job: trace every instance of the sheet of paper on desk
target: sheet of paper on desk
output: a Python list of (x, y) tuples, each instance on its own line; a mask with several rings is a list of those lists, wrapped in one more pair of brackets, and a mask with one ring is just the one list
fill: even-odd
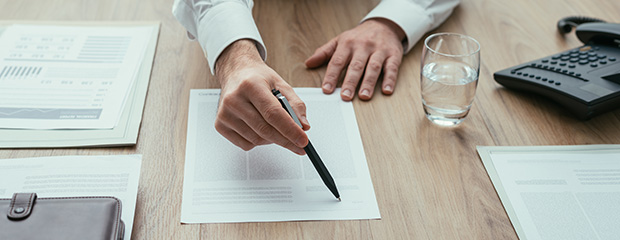
[(620, 234), (620, 179), (620, 145), (587, 145), (583, 146), (494, 147), (478, 147), (478, 151), (510, 219), (520, 239), (559, 239), (563, 240), (578, 239), (617, 239)]
[(308, 134), (314, 146), (334, 178), (342, 198), (342, 202), (338, 202), (322, 182), (307, 156), (299, 156), (277, 145), (260, 146), (246, 152), (234, 145), (224, 138), (215, 130), (214, 125), (220, 89), (191, 90), (186, 153), (181, 223), (259, 222), (270, 221), (369, 219), (378, 219), (380, 216), (352, 104), (341, 100), (338, 94), (326, 95), (318, 88), (295, 88), (296, 93), (306, 102), (308, 119), (312, 127)]
[(122, 209), (121, 218), (125, 225), (125, 239), (130, 239), (132, 230), (141, 164), (142, 155), (109, 155), (105, 156), (62, 156), (18, 159), (0, 159), (0, 198), (11, 198), (14, 192), (35, 192), (40, 197), (96, 196), (114, 196), (122, 201)]
[(5, 29), (0, 37), (0, 128), (45, 129), (110, 129), (116, 125), (131, 87), (144, 56), (146, 46), (154, 29), (150, 26), (122, 27), (88, 26), (17, 25), (16, 25), (12, 25)]

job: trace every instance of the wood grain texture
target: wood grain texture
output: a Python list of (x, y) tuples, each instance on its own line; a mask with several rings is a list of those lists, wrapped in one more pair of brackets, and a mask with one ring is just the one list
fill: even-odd
[[(116, 21), (137, 20), (156, 20), (162, 23), (138, 143), (134, 148), (0, 149), (0, 158), (17, 158), (66, 155), (144, 154), (132, 239), (435, 239), (517, 239), (512, 226), (475, 150), (476, 145), (556, 145), (579, 144), (620, 144), (620, 109), (586, 121), (577, 120), (558, 105), (539, 96), (507, 90), (493, 80), (492, 73), (510, 66), (582, 45), (572, 33), (562, 38), (555, 29), (557, 19), (571, 15), (595, 16), (613, 22), (620, 22), (620, 2), (614, 1), (464, 0), (447, 21), (432, 32), (455, 32), (469, 35), (480, 41), (482, 61), (478, 91), (469, 117), (460, 127), (448, 129), (434, 126), (424, 117), (419, 89), (420, 59), (422, 44), (418, 43), (403, 59), (395, 92), (391, 97), (378, 94), (370, 101), (353, 101), (382, 219), (376, 220), (181, 225), (180, 217), (189, 89), (219, 87), (209, 70), (198, 43), (188, 41), (184, 30), (171, 14), (172, 0), (32, 0), (26, 1), (0, 0), (0, 20)], [(267, 63), (295, 87), (319, 87), (326, 68), (306, 69), (303, 62), (315, 49), (340, 33), (353, 27), (377, 4), (378, 0), (256, 0), (253, 12), (268, 51)]]

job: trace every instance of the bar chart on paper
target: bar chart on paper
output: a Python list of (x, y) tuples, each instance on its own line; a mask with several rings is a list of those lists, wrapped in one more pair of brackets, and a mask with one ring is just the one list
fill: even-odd
[(109, 129), (116, 125), (134, 81), (145, 51), (145, 46), (152, 28), (146, 27), (126, 27), (122, 28), (104, 27), (50, 26), (28, 25), (11, 25), (4, 30), (0, 39), (0, 95), (0, 128), (43, 129)]

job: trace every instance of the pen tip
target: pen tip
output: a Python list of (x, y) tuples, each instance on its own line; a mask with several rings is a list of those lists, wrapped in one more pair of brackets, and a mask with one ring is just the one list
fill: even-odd
[(340, 197), (337, 198), (340, 203), (342, 201)]

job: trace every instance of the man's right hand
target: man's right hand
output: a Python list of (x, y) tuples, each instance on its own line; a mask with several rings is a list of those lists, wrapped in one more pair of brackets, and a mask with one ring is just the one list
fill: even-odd
[[(308, 143), (308, 138), (304, 131), (310, 128), (309, 124), (306, 118), (306, 106), (295, 93), (290, 85), (285, 81), (272, 69), (264, 63), (257, 50), (254, 41), (243, 39), (235, 42), (227, 47), (219, 57), (216, 63), (215, 75), (221, 86), (220, 100), (215, 123), (215, 127), (218, 132), (234, 144), (247, 151), (259, 145), (275, 143), (301, 155), (305, 154), (303, 149)], [(277, 99), (270, 91), (275, 88), (279, 90), (289, 101), (302, 124), (303, 129), (299, 127), (282, 107)]]

